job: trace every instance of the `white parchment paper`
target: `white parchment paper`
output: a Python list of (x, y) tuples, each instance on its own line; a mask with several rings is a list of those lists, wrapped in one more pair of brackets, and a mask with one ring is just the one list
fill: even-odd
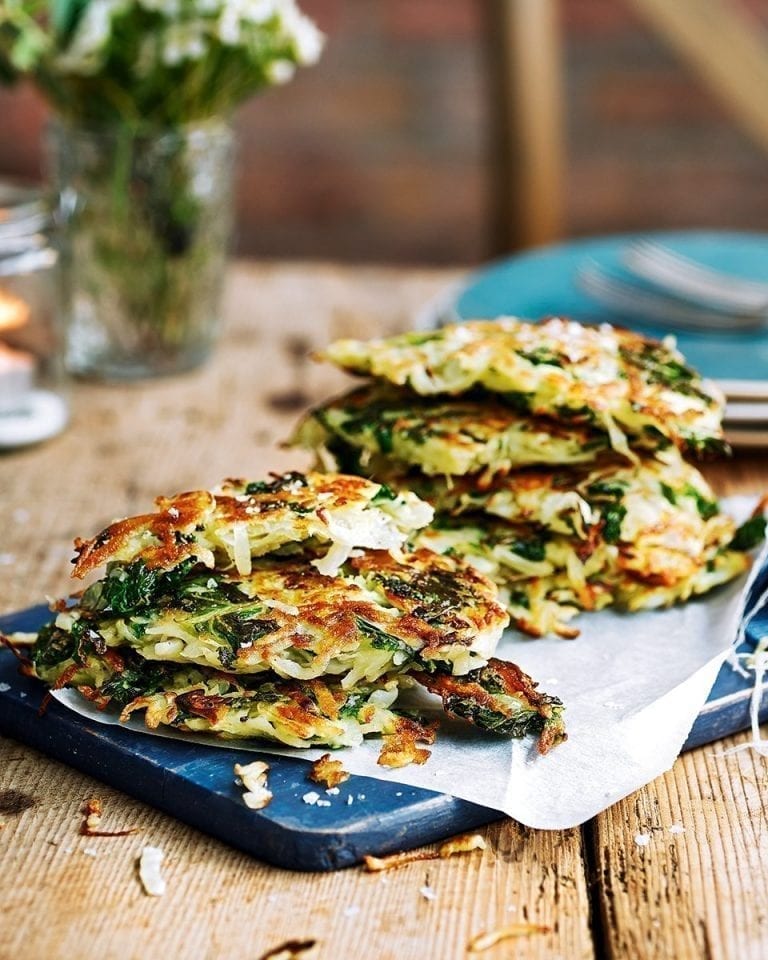
[[(376, 764), (380, 743), (376, 739), (337, 754), (350, 772), (446, 793), (505, 813), (528, 826), (552, 830), (577, 826), (671, 768), (736, 636), (743, 609), (746, 586), (744, 578), (701, 599), (664, 611), (624, 614), (607, 610), (577, 618), (582, 635), (571, 641), (558, 638), (522, 639), (510, 630), (499, 645), (497, 656), (514, 661), (539, 681), (541, 689), (562, 698), (569, 740), (542, 758), (530, 741), (511, 741), (476, 732), (469, 724), (444, 721), (427, 764), (388, 771)], [(233, 742), (195, 735), (202, 742), (224, 748), (296, 756), (312, 760), (327, 751), (320, 749), (301, 751), (277, 748), (261, 742)], [(118, 723), (114, 715), (104, 714), (73, 691), (63, 689), (54, 696), (75, 711), (101, 723)], [(745, 517), (754, 501), (734, 497), (723, 506), (736, 517)], [(191, 735), (156, 731), (152, 734), (191, 741)], [(127, 725), (146, 734), (142, 720), (132, 718)], [(766, 559), (764, 550), (753, 569)]]

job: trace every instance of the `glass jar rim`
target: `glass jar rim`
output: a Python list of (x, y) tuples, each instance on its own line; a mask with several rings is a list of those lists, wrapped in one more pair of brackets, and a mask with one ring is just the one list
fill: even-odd
[(152, 141), (192, 139), (196, 138), (232, 140), (234, 133), (231, 117), (212, 117), (177, 125), (166, 125), (117, 123), (108, 125), (88, 125), (59, 115), (51, 118), (47, 123), (48, 133), (54, 136), (62, 135), (71, 139), (94, 143), (112, 143), (123, 136), (135, 141)]

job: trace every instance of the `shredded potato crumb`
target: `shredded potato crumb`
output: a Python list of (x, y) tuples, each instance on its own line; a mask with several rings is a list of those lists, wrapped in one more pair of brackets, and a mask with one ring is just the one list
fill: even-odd
[(166, 891), (166, 882), (161, 874), (161, 867), (164, 857), (164, 853), (160, 848), (152, 846), (146, 846), (142, 849), (139, 861), (139, 875), (143, 888), (148, 896), (163, 896)]
[(407, 717), (399, 717), (395, 722), (393, 732), (384, 734), (382, 747), (377, 761), (379, 765), (391, 768), (400, 768), (411, 763), (422, 764), (426, 762), (431, 755), (431, 751), (417, 745), (420, 743), (432, 744), (436, 740), (437, 722), (423, 723), (413, 718)]
[(98, 829), (101, 823), (101, 815), (102, 811), (101, 800), (98, 798), (91, 798), (86, 801), (84, 810), (85, 820), (81, 828), (81, 834), (88, 835), (93, 831)]
[(486, 849), (486, 843), (483, 837), (478, 833), (458, 836), (447, 841), (440, 846), (438, 850), (438, 854), (440, 858), (447, 858), (455, 854), (469, 852), (476, 850), (482, 850)]
[(130, 835), (136, 833), (139, 828), (133, 827), (115, 831), (106, 831), (100, 829), (102, 818), (102, 804), (100, 798), (94, 798), (87, 799), (82, 810), (85, 819), (81, 825), (80, 830), (80, 834), (84, 836), (95, 837), (117, 837)]
[(329, 789), (335, 788), (341, 783), (349, 779), (350, 775), (348, 771), (345, 770), (341, 761), (331, 758), (330, 754), (326, 753), (313, 763), (309, 775), (309, 779), (316, 783), (323, 784)]
[(369, 855), (364, 856), (364, 869), (369, 872), (378, 872), (396, 868), (411, 862), (428, 860), (445, 859), (456, 854), (470, 852), (474, 850), (482, 850), (486, 848), (486, 844), (482, 836), (478, 834), (459, 835), (444, 843), (435, 851), (427, 851), (423, 850), (400, 852), (381, 858)]
[(504, 940), (537, 934), (545, 934), (551, 932), (551, 928), (544, 925), (529, 923), (516, 923), (485, 933), (479, 934), (472, 939), (467, 946), (467, 950), (472, 953), (478, 953), (489, 949)]
[(246, 791), (243, 795), (243, 801), (251, 809), (263, 809), (271, 802), (273, 795), (266, 785), (269, 765), (262, 761), (255, 761), (246, 765), (234, 764), (234, 773), (240, 780)]
[(260, 956), (259, 960), (299, 960), (300, 955), (314, 948), (317, 942), (314, 938), (305, 940), (289, 940), (277, 947), (271, 949)]
[(33, 646), (37, 638), (37, 633), (25, 632), (18, 631), (11, 634), (7, 638), (14, 647), (29, 647)]

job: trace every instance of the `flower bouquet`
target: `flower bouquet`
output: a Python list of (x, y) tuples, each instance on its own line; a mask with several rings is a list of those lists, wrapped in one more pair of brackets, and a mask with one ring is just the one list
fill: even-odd
[(59, 239), (69, 365), (74, 372), (111, 378), (128, 378), (175, 372), (197, 366), (207, 355), (216, 331), (226, 247), (231, 225), (232, 111), (249, 94), (290, 79), (298, 65), (316, 62), (323, 47), (323, 34), (290, 0), (6, 0), (0, 6), (0, 82), (30, 77), (52, 105), (56, 118), (48, 137)]

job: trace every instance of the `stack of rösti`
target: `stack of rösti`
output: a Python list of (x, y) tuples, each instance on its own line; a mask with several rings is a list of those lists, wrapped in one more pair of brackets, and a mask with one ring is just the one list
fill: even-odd
[(714, 386), (703, 381), (669, 342), (661, 343), (612, 326), (591, 327), (556, 318), (537, 324), (506, 318), (493, 321), (475, 321), (370, 341), (342, 340), (331, 345), (321, 357), (367, 380), (364, 385), (315, 409), (300, 426), (295, 441), (318, 452), (320, 464), (373, 478), (399, 491), (415, 491), (435, 507), (435, 520), (412, 538), (412, 544), (468, 561), (498, 584), (515, 626), (532, 636), (554, 633), (571, 638), (579, 633), (569, 622), (577, 613), (613, 605), (631, 611), (665, 606), (702, 594), (742, 573), (750, 565), (747, 551), (763, 536), (765, 520), (759, 515), (738, 530), (732, 518), (724, 514), (703, 475), (685, 459), (727, 453), (722, 431), (723, 398)]
[(441, 696), (449, 711), (483, 727), (515, 736), (537, 734), (542, 753), (564, 737), (559, 700), (537, 692), (530, 678), (513, 665), (492, 659), (493, 651), (509, 619), (491, 581), (458, 560), (403, 545), (432, 518), (432, 509), (415, 495), (354, 476), (289, 473), (263, 481), (228, 481), (215, 491), (195, 491), (157, 500), (156, 512), (115, 522), (90, 541), (77, 541), (76, 578), (99, 574), (73, 605), (59, 604), (53, 621), (40, 631), (31, 655), (35, 674), (55, 688), (72, 687), (101, 708), (119, 708), (122, 720), (139, 710), (150, 728), (165, 726), (188, 732), (211, 732), (227, 738), (258, 737), (295, 747), (355, 745), (370, 733), (384, 736), (381, 762), (392, 767), (426, 759), (435, 726), (401, 709), (397, 702), (402, 686), (418, 681)]

